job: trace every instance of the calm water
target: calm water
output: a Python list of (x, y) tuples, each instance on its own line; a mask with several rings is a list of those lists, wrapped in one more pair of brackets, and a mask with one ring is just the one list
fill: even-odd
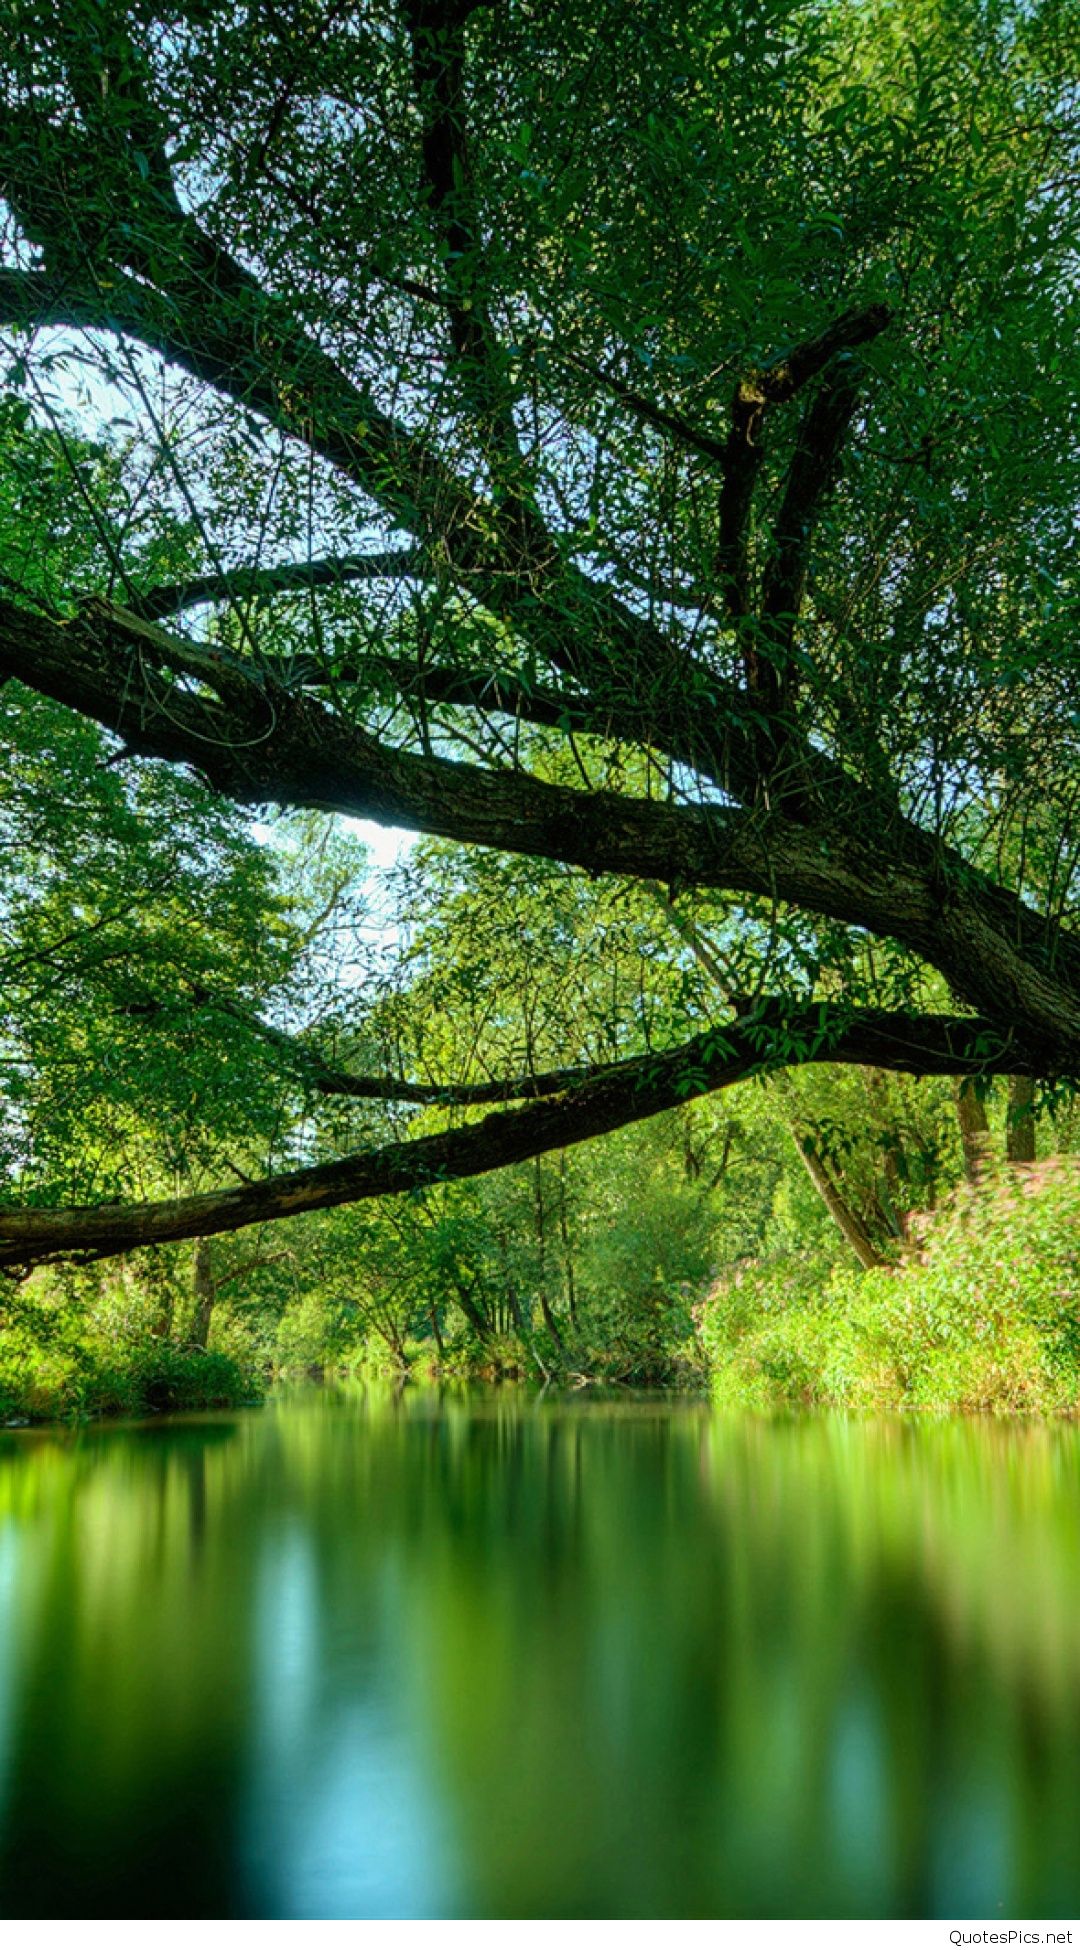
[(263, 1411), (82, 1434), (13, 1435), (0, 1441), (0, 1915), (28, 1916), (735, 1915), (1067, 1917), (1080, 1907), (1080, 1432), (1072, 1428), (729, 1421), (693, 1405), (407, 1395), (398, 1403), (311, 1393)]

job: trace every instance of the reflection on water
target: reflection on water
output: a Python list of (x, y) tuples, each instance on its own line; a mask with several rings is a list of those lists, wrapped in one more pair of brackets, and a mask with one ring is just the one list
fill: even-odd
[(252, 1414), (0, 1440), (0, 1914), (9, 1916), (765, 1915), (1066, 1916), (1080, 1908), (1080, 1435), (1074, 1427), (727, 1420), (696, 1404), (538, 1401), (519, 1395), (383, 1400), (308, 1393)]

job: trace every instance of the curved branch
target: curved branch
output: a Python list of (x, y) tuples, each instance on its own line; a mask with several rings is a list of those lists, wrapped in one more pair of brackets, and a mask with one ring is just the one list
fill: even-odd
[(823, 1007), (791, 1011), (769, 1007), (721, 1029), (710, 1030), (670, 1053), (639, 1056), (533, 1104), (491, 1114), (481, 1122), (377, 1148), (268, 1179), (189, 1197), (133, 1205), (8, 1211), (0, 1213), (0, 1266), (23, 1266), (73, 1254), (101, 1257), (153, 1244), (236, 1231), (253, 1224), (322, 1210), (484, 1173), (587, 1140), (784, 1064), (822, 1061), (867, 1064), (919, 1074), (1019, 1073), (1030, 1067), (1009, 1037), (980, 1019), (863, 1012), (838, 1016), (832, 1023)]
[(879, 336), (890, 325), (893, 315), (890, 305), (880, 302), (852, 308), (841, 314), (818, 335), (800, 343), (788, 353), (760, 371), (755, 377), (765, 400), (780, 403), (789, 400), (806, 384), (825, 368), (838, 353), (853, 350)]
[(960, 997), (992, 1018), (1007, 1017), (1030, 1046), (1042, 1049), (1044, 1070), (1070, 1074), (1080, 1068), (1080, 949), (1073, 938), (1059, 933), (1049, 957), (1045, 919), (916, 829), (888, 821), (874, 803), (858, 805), (863, 817), (804, 824), (767, 809), (669, 803), (549, 784), (526, 773), (494, 770), (390, 747), (309, 695), (288, 692), (269, 672), (170, 635), (100, 601), (66, 626), (0, 598), (0, 670), (120, 733), (133, 753), (192, 764), (221, 792), (241, 803), (287, 805), (337, 812), (599, 872), (684, 886), (699, 885), (774, 899), (899, 941), (942, 972)]
[(202, 1005), (240, 1022), (258, 1037), (280, 1050), (299, 1076), (321, 1095), (422, 1106), (478, 1106), (531, 1100), (552, 1095), (610, 1071), (614, 1065), (579, 1065), (475, 1083), (428, 1084), (384, 1076), (360, 1075), (330, 1064), (299, 1038), (268, 1023), (227, 998), (201, 994), (195, 999)]
[[(790, 353), (742, 381), (736, 395), (736, 420), (742, 407), (789, 400), (839, 352), (855, 347), (882, 332), (892, 316), (885, 304), (849, 309), (817, 336), (796, 346)], [(658, 406), (613, 374), (571, 353), (561, 356), (626, 405), (642, 423), (671, 435), (680, 445), (723, 468), (738, 467), (748, 432), (744, 425), (734, 443), (701, 430), (673, 411)], [(734, 501), (742, 499), (737, 490)]]

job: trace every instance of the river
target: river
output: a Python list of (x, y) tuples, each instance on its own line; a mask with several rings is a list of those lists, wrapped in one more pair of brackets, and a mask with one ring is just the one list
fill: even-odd
[(0, 1437), (0, 1914), (6, 1917), (757, 1916), (1066, 1917), (1080, 1909), (1080, 1433), (1075, 1426), (731, 1419), (687, 1400), (542, 1399), (517, 1391), (389, 1396), (310, 1389), (243, 1413)]

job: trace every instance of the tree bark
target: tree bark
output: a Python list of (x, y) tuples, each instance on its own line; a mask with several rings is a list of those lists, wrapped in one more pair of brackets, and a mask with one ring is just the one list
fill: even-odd
[(565, 1151), (559, 1153), (559, 1224), (564, 1263), (568, 1312), (572, 1328), (576, 1328), (577, 1322), (576, 1284), (572, 1241), (570, 1232), (567, 1199), (567, 1169)]
[(892, 1103), (896, 1088), (882, 1069), (870, 1068), (867, 1072), (867, 1081), (870, 1097), (876, 1104), (881, 1120), (880, 1147), (884, 1185), (884, 1196), (881, 1201), (888, 1224), (902, 1242), (908, 1237), (908, 1204), (906, 1163), (903, 1148), (896, 1134), (892, 1112)]
[(548, 1332), (557, 1348), (563, 1349), (563, 1338), (551, 1307), (547, 1284), (548, 1268), (546, 1232), (546, 1212), (543, 1194), (542, 1168), (540, 1156), (534, 1157), (534, 1205), (539, 1266), (538, 1290), (542, 1316)]
[(491, 1322), (475, 1303), (471, 1292), (462, 1280), (457, 1280), (454, 1285), (459, 1306), (480, 1342), (485, 1344), (491, 1337)]
[(977, 1185), (983, 1180), (991, 1162), (992, 1144), (986, 1105), (973, 1080), (961, 1079), (956, 1086), (956, 1105), (962, 1145), (965, 1175), (970, 1184)]
[(199, 1237), (194, 1241), (193, 1275), (194, 1311), (190, 1336), (191, 1344), (203, 1350), (207, 1348), (217, 1289), (213, 1273), (213, 1255), (209, 1238)]
[(1035, 1079), (1025, 1076), (1014, 1076), (1009, 1079), (1007, 1138), (1007, 1161), (1013, 1164), (1032, 1164), (1037, 1158), (1035, 1107)]
[(809, 1176), (844, 1238), (864, 1268), (871, 1269), (887, 1264), (885, 1257), (877, 1248), (859, 1217), (845, 1200), (823, 1160), (819, 1157), (810, 1141), (791, 1123), (792, 1136)]

